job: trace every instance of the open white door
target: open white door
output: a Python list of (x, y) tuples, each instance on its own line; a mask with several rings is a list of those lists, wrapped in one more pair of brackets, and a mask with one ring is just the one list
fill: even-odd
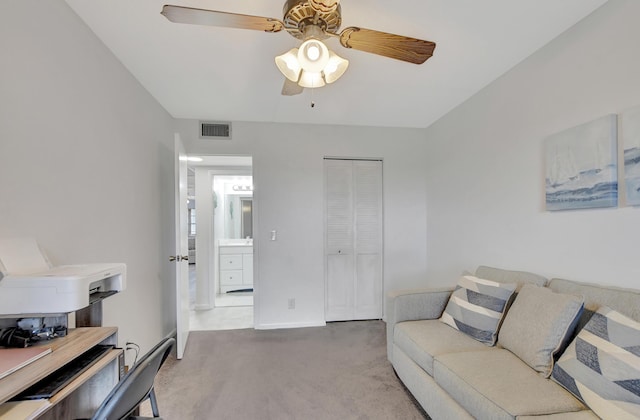
[(176, 292), (177, 352), (177, 358), (182, 359), (189, 334), (189, 284), (188, 261), (188, 239), (186, 230), (188, 225), (187, 194), (187, 158), (184, 146), (178, 134), (176, 134), (174, 150), (175, 158), (174, 166), (175, 170), (175, 234), (176, 254), (168, 258), (175, 263)]

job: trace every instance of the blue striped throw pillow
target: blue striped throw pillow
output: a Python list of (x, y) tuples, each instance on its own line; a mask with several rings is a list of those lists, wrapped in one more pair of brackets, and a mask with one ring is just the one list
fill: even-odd
[(443, 314), (439, 320), (483, 343), (494, 346), (497, 338), (497, 333), (508, 302), (517, 287), (517, 283), (503, 283), (482, 279), (469, 275), (465, 275), (459, 280), (456, 288), (451, 296)]
[(581, 400), (603, 419), (640, 419), (640, 323), (633, 320), (607, 307), (601, 307), (579, 333), (555, 365), (552, 376), (555, 381), (559, 383)]

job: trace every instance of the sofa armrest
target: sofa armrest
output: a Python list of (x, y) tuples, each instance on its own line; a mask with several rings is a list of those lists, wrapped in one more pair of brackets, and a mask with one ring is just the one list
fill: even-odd
[(387, 351), (390, 362), (392, 357), (394, 327), (397, 323), (412, 320), (437, 319), (442, 315), (454, 287), (443, 287), (441, 288), (434, 288), (390, 291), (387, 295), (387, 326)]

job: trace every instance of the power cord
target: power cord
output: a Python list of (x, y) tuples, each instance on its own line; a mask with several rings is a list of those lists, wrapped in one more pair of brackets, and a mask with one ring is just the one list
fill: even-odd
[(125, 346), (126, 351), (133, 350), (135, 351), (135, 356), (134, 360), (133, 365), (135, 365), (137, 361), (139, 355), (140, 347), (139, 345), (133, 342), (126, 342), (125, 344), (126, 348)]

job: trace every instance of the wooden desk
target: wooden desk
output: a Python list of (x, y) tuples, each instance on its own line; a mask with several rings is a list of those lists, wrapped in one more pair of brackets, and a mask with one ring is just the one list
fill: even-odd
[[(117, 345), (117, 327), (87, 327), (83, 328), (70, 329), (66, 337), (56, 339), (36, 344), (40, 346), (51, 347), (52, 352), (0, 380), (0, 403), (5, 402), (76, 358), (86, 351), (99, 344), (106, 344)], [(89, 369), (70, 383), (57, 394), (49, 400), (51, 406), (38, 418), (47, 419), (61, 419), (90, 418), (120, 378), (120, 374), (122, 349), (112, 349)]]

